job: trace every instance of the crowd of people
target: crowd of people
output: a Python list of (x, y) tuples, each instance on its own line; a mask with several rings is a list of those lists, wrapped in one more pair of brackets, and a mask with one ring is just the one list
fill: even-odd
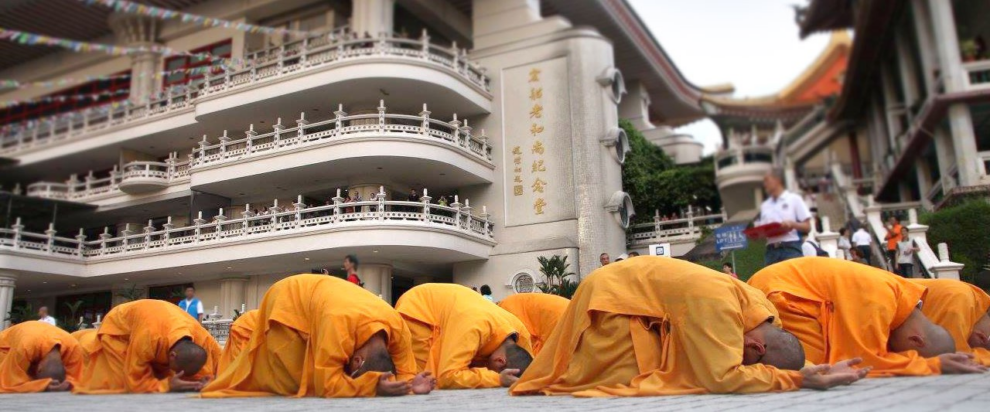
[[(678, 259), (637, 255), (602, 267), (584, 278), (572, 299), (537, 293), (515, 294), (495, 303), (488, 284), (477, 290), (456, 284), (425, 284), (412, 287), (393, 306), (359, 286), (360, 280), (315, 274), (292, 275), (271, 286), (258, 307), (235, 320), (223, 349), (198, 321), (199, 305), (191, 295), (180, 305), (158, 300), (140, 300), (115, 306), (98, 327), (69, 334), (45, 321), (22, 322), (0, 333), (0, 393), (67, 391), (82, 394), (143, 393), (198, 391), (202, 398), (265, 396), (363, 397), (427, 394), (434, 390), (507, 387), (513, 395), (646, 396), (683, 394), (776, 392), (806, 388), (825, 389), (870, 377), (984, 373), (990, 365), (990, 294), (957, 280), (905, 279), (873, 267), (833, 258), (799, 257), (766, 266), (746, 282), (733, 278), (731, 265), (723, 273)], [(348, 272), (356, 276), (357, 258), (347, 257)]]

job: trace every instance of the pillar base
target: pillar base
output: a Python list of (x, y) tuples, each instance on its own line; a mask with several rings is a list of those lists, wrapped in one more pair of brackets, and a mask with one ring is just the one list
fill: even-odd
[(10, 326), (10, 321), (6, 319), (12, 309), (15, 283), (18, 275), (8, 273), (0, 274), (0, 331)]

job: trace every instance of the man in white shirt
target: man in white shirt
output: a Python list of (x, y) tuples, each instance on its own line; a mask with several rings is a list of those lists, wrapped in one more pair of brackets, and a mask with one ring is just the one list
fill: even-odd
[(870, 247), (872, 240), (871, 236), (867, 231), (864, 226), (860, 226), (858, 230), (853, 234), (852, 239), (853, 246), (856, 247), (867, 264), (871, 266), (871, 252)]
[(768, 197), (762, 204), (760, 209), (759, 224), (780, 223), (787, 232), (781, 235), (768, 238), (765, 256), (765, 264), (769, 265), (790, 259), (803, 256), (801, 240), (801, 233), (809, 233), (811, 213), (804, 201), (799, 196), (784, 189), (782, 169), (774, 169), (764, 177), (763, 185)]
[(57, 326), (56, 323), (57, 323), (54, 317), (50, 316), (48, 310), (47, 306), (41, 306), (38, 311), (38, 320), (42, 322), (50, 324), (50, 325)]

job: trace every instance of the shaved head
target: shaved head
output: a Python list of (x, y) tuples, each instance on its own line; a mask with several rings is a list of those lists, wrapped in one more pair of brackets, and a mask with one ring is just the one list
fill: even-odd
[(930, 358), (943, 354), (955, 352), (955, 342), (950, 333), (944, 328), (930, 321), (919, 309), (915, 309), (901, 325), (891, 331), (888, 346), (892, 352), (903, 352), (911, 350), (917, 351), (923, 357)]
[(208, 355), (205, 349), (189, 339), (182, 339), (172, 347), (170, 355), (170, 368), (175, 372), (182, 372), (188, 377), (197, 374), (207, 362)]
[(521, 375), (526, 370), (533, 360), (533, 356), (528, 352), (513, 341), (512, 343), (506, 346), (506, 358), (507, 362), (506, 367), (508, 369), (519, 369)]
[(396, 368), (387, 345), (387, 335), (385, 331), (379, 331), (359, 347), (355, 349), (354, 353), (349, 360), (347, 366), (346, 371), (352, 378), (356, 378), (368, 372), (383, 372), (396, 373)]
[(766, 351), (760, 363), (773, 366), (779, 369), (786, 370), (799, 370), (803, 368), (805, 363), (805, 353), (799, 339), (791, 333), (767, 323), (766, 330), (764, 334), (765, 340)]
[(976, 322), (968, 338), (968, 343), (971, 348), (982, 348), (990, 350), (990, 315), (985, 313)]
[(64, 365), (61, 358), (59, 347), (56, 346), (37, 363), (34, 375), (34, 379), (43, 379), (48, 378), (60, 382), (64, 382), (66, 378), (66, 373)]

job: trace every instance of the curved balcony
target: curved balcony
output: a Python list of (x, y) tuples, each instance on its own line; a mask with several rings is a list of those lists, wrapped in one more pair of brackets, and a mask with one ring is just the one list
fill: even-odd
[(17, 269), (38, 266), (38, 257), (52, 262), (47, 269), (59, 271), (58, 262), (84, 264), (83, 268), (70, 268), (75, 276), (96, 276), (123, 273), (163, 270), (173, 273), (180, 259), (182, 267), (194, 267), (199, 274), (222, 273), (231, 266), (244, 267), (244, 271), (271, 272), (284, 269), (289, 262), (298, 265), (304, 256), (319, 261), (321, 254), (360, 253), (367, 256), (380, 252), (391, 259), (435, 264), (486, 259), (495, 243), (492, 231), (493, 224), (483, 207), (480, 215), (473, 214), (468, 202), (442, 206), (425, 202), (387, 201), (380, 195), (371, 201), (345, 203), (338, 196), (330, 206), (306, 207), (298, 202), (287, 209), (275, 203), (262, 213), (241, 213), (242, 217), (234, 219), (219, 215), (210, 221), (200, 218), (192, 225), (179, 228), (167, 223), (161, 227), (147, 226), (141, 231), (125, 230), (121, 236), (101, 235), (99, 240), (89, 241), (81, 233), (74, 238), (58, 236), (51, 227), (44, 234), (25, 231), (19, 220), (11, 229), (0, 228), (0, 267)]
[(448, 121), (431, 118), (427, 106), (417, 115), (387, 113), (382, 101), (376, 113), (349, 115), (339, 105), (334, 118), (312, 122), (302, 117), (295, 121), (296, 127), (286, 128), (280, 119), (271, 131), (259, 134), (251, 127), (242, 139), (231, 139), (224, 134), (218, 144), (202, 140), (192, 159), (192, 184), (199, 189), (232, 198), (257, 182), (253, 177), (266, 175), (266, 181), (275, 186), (289, 185), (307, 177), (317, 176), (328, 181), (356, 176), (372, 176), (386, 174), (412, 182), (434, 181), (440, 176), (451, 185), (460, 186), (492, 182), (494, 166), (492, 149), (484, 133), (475, 134), (467, 122), (458, 120), (456, 114)]
[[(74, 175), (64, 183), (50, 182), (39, 182), (31, 184), (27, 187), (27, 196), (90, 203), (118, 195), (136, 194), (147, 193), (139, 190), (143, 180), (147, 180), (158, 186), (162, 180), (160, 173), (164, 172), (164, 182), (166, 187), (189, 180), (189, 161), (178, 162), (175, 152), (165, 162), (133, 162), (126, 164), (123, 172), (112, 170), (108, 177), (97, 178), (90, 174), (80, 180)], [(153, 169), (149, 174), (145, 169), (149, 167)], [(155, 177), (148, 179), (146, 175)], [(126, 192), (122, 186), (128, 187)], [(138, 186), (138, 191), (132, 191)], [(142, 165), (148, 163), (153, 165)], [(157, 187), (151, 191), (158, 190)]]
[(740, 211), (756, 208), (757, 192), (761, 190), (763, 178), (773, 167), (773, 149), (766, 146), (748, 146), (734, 148), (718, 153), (715, 160), (716, 170), (716, 183), (726, 208), (731, 216)]
[(126, 164), (123, 169), (121, 181), (118, 186), (122, 192), (129, 194), (139, 194), (151, 192), (164, 189), (168, 186), (169, 178), (169, 164), (164, 162), (134, 161)]
[(423, 95), (433, 96), (435, 108), (442, 112), (458, 111), (467, 116), (490, 112), (492, 96), (486, 71), (467, 59), (467, 51), (454, 45), (448, 47), (432, 43), (425, 31), (420, 38), (409, 38), (383, 32), (376, 38), (359, 38), (350, 33), (339, 31), (288, 42), (282, 45), (251, 53), (221, 74), (207, 77), (196, 101), (197, 119), (210, 121), (225, 127), (251, 120), (246, 113), (298, 113), (321, 105), (329, 95), (356, 99), (345, 104), (361, 103), (365, 98), (355, 90), (382, 90), (398, 106), (413, 107)]

